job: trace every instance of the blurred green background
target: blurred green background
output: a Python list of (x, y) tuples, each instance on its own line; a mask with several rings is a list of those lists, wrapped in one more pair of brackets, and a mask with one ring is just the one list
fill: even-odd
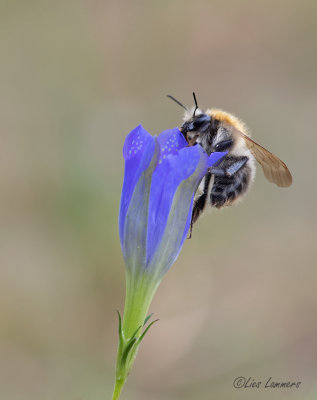
[[(146, 337), (122, 396), (122, 400), (239, 399), (317, 399), (316, 187), (315, 178), (317, 59), (317, 4), (314, 0), (220, 1), (44, 1), (4, 1), (0, 11), (1, 80), (0, 105), (1, 124), (0, 169), (1, 202), (0, 357), (0, 400), (90, 400), (109, 399), (112, 391), (117, 342), (117, 322), (115, 309), (123, 310), (125, 279), (117, 228), (117, 219), (123, 172), (122, 147), (125, 135), (140, 122), (153, 134), (180, 124), (183, 110), (164, 96), (170, 93), (189, 106), (193, 103), (191, 93), (195, 89), (200, 106), (221, 107), (241, 117), (249, 125), (254, 139), (281, 157), (293, 172), (294, 182), (290, 189), (280, 189), (266, 181), (259, 168), (255, 185), (243, 203), (222, 211), (210, 211), (195, 227), (192, 240), (186, 242), (180, 257), (162, 282), (150, 309), (160, 321)], [(253, 377), (256, 381), (268, 379), (302, 381), (300, 389), (234, 389), (232, 383), (237, 376)]]

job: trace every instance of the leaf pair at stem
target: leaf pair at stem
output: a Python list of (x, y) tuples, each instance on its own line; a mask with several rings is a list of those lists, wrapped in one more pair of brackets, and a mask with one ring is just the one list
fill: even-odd
[[(159, 319), (152, 321), (145, 329), (139, 337), (138, 335), (142, 327), (141, 324), (129, 339), (125, 338), (124, 333), (122, 327), (122, 322), (121, 315), (117, 309), (119, 324), (119, 349), (121, 346), (122, 352), (120, 363), (126, 367), (129, 363), (129, 359), (131, 359), (131, 355), (135, 352), (146, 334), (150, 328), (155, 322), (159, 321)], [(154, 313), (150, 313), (145, 319), (143, 326), (144, 327), (147, 323), (153, 314)]]
[(146, 327), (142, 333), (140, 333), (141, 328), (146, 326), (153, 313), (150, 314), (145, 318), (143, 326), (141, 325), (137, 328), (130, 338), (126, 338), (123, 329), (121, 315), (117, 309), (119, 324), (119, 329), (118, 327), (119, 337), (119, 342), (117, 358), (116, 376), (116, 380), (112, 399), (117, 400), (119, 397), (123, 386), (129, 373), (132, 366), (137, 353), (138, 348), (141, 342), (150, 328), (158, 319), (154, 320)]

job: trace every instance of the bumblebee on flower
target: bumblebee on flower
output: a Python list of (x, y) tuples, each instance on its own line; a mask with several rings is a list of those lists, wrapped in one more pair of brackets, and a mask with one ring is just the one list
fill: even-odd
[(116, 375), (116, 381), (113, 399), (118, 399), (124, 383), (135, 359), (138, 347), (145, 334), (153, 322), (145, 328), (142, 334), (142, 328), (148, 321), (147, 313), (152, 299), (159, 284), (164, 275), (176, 260), (188, 233), (191, 223), (194, 195), (201, 180), (205, 175), (209, 167), (220, 161), (227, 153), (212, 153), (209, 157), (201, 146), (188, 147), (188, 143), (178, 128), (164, 131), (157, 137), (151, 136), (140, 124), (126, 138), (123, 149), (123, 154), (125, 161), (125, 169), (119, 216), (119, 230), (121, 246), (126, 266), (126, 295), (124, 316), (122, 322), (119, 314), (119, 340)]

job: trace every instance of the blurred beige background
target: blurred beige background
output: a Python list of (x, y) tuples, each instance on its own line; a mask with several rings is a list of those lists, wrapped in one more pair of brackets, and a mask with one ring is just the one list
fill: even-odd
[[(122, 397), (129, 400), (290, 399), (317, 399), (316, 183), (316, 173), (317, 4), (314, 0), (222, 1), (44, 1), (2, 1), (0, 17), (0, 83), (1, 144), (0, 150), (1, 223), (0, 277), (0, 399), (7, 400), (89, 400), (109, 399), (112, 391), (117, 342), (116, 308), (123, 310), (125, 279), (117, 229), (117, 218), (123, 173), (122, 146), (126, 134), (140, 122), (153, 134), (180, 124), (183, 110), (164, 96), (169, 93), (188, 105), (192, 104), (191, 92), (195, 89), (200, 106), (218, 106), (238, 115), (247, 122), (255, 139), (283, 159), (293, 172), (294, 182), (290, 189), (280, 189), (266, 181), (260, 168), (254, 186), (244, 202), (235, 207), (206, 215), (195, 228), (192, 240), (186, 242), (180, 257), (162, 282), (151, 308), (160, 322), (154, 326), (144, 341)], [(234, 389), (232, 383), (238, 375), (256, 379), (293, 380), (302, 382), (300, 389)]]

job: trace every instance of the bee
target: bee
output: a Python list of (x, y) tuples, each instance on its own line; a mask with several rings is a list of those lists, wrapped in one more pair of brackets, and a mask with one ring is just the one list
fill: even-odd
[(256, 167), (255, 160), (261, 165), (266, 179), (280, 187), (289, 187), (292, 182), (292, 176), (285, 163), (269, 151), (251, 139), (244, 123), (233, 115), (219, 109), (213, 109), (202, 110), (198, 106), (195, 93), (193, 93), (195, 106), (190, 110), (172, 96), (167, 96), (185, 109), (184, 121), (180, 128), (189, 146), (201, 145), (208, 155), (214, 152), (227, 152), (227, 155), (216, 164), (209, 168), (195, 195), (190, 232), (191, 237), (192, 227), (204, 210), (208, 203), (218, 209), (231, 205), (242, 199), (250, 188), (254, 180)]

